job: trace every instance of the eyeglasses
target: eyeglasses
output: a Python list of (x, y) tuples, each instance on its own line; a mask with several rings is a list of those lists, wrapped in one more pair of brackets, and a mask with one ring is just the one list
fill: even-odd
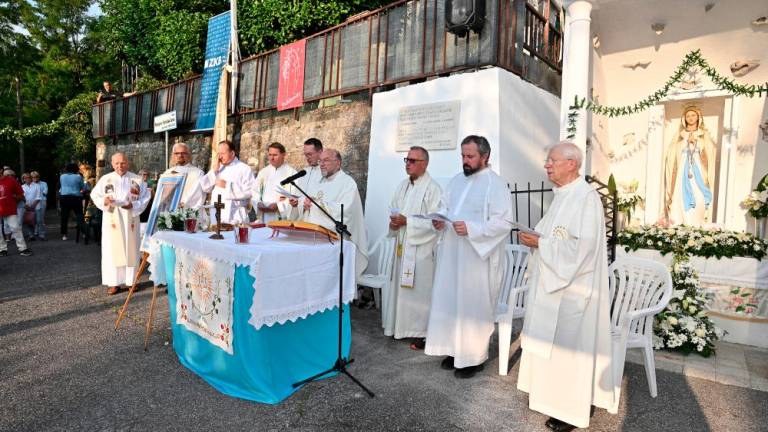
[(425, 161), (422, 159), (404, 158), (404, 162), (407, 164), (415, 164), (416, 162)]
[(173, 155), (188, 155), (191, 153), (187, 152), (174, 152)]
[(543, 160), (543, 162), (546, 164), (554, 164), (560, 162), (571, 160), (573, 159), (557, 159), (548, 158)]
[(332, 163), (338, 160), (334, 158), (331, 159), (320, 159), (319, 162), (322, 163)]

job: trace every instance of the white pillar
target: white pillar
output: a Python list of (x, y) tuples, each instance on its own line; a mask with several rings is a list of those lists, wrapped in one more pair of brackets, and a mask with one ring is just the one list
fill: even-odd
[[(561, 97), (560, 134), (561, 139), (566, 139), (568, 135), (568, 120), (569, 106), (573, 103), (575, 95), (581, 98), (589, 96), (589, 78), (591, 46), (590, 29), (592, 4), (583, 0), (577, 0), (567, 6), (563, 59)], [(586, 153), (587, 113), (581, 109), (577, 124), (577, 131), (574, 142)]]

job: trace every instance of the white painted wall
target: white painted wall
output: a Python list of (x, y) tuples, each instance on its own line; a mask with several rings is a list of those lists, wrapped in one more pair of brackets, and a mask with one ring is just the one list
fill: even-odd
[[(768, 26), (755, 27), (750, 23), (767, 12), (765, 0), (738, 0), (718, 1), (708, 13), (703, 8), (711, 0), (680, 0), (672, 4), (665, 0), (612, 0), (598, 2), (592, 13), (594, 33), (600, 37), (601, 44), (592, 66), (593, 87), (596, 83), (601, 102), (616, 106), (635, 103), (663, 86), (687, 53), (696, 49), (722, 74), (743, 84), (760, 84), (768, 81)], [(738, 204), (768, 170), (768, 142), (763, 139), (757, 126), (768, 119), (768, 100), (764, 97), (758, 98), (735, 97), (726, 102), (724, 116), (732, 116), (733, 133), (718, 119), (720, 136), (714, 140), (723, 142), (721, 179), (725, 169), (731, 170), (727, 182), (720, 190), (728, 196), (720, 203), (729, 211), (719, 222), (732, 229), (752, 229), (752, 224)], [(609, 119), (594, 116), (592, 124), (593, 133), (598, 129), (596, 122), (605, 121), (607, 144), (617, 158), (610, 161), (610, 169), (621, 183), (637, 179), (641, 181), (641, 190), (651, 188), (655, 196), (660, 183), (655, 175), (661, 174), (659, 146), (651, 141), (661, 139), (663, 146), (667, 146), (668, 132), (663, 128), (649, 134), (649, 122), (664, 109), (673, 109), (684, 102), (671, 102), (652, 110), (631, 116)], [(733, 77), (728, 66), (736, 60), (760, 60), (762, 65), (744, 77)], [(691, 101), (703, 100), (700, 92), (681, 92), (673, 99)], [(622, 66), (642, 59), (651, 60), (650, 65), (633, 69)], [(651, 29), (651, 24), (664, 21), (666, 27), (662, 35), (656, 35)], [(658, 205), (646, 215), (639, 213), (649, 223), (656, 222)], [(715, 86), (704, 79), (701, 91), (713, 92)], [(627, 134), (634, 134), (634, 144), (622, 145)], [(666, 112), (663, 119), (670, 121), (680, 113)]]
[(429, 173), (442, 185), (461, 170), (460, 142), (463, 137), (472, 134), (485, 136), (491, 144), (491, 168), (510, 182), (546, 181), (543, 169), (544, 147), (558, 139), (559, 99), (502, 69), (491, 68), (476, 72), (445, 77), (376, 94), (373, 98), (365, 220), (371, 244), (386, 233), (389, 213), (388, 206), (396, 187), (406, 176), (403, 162), (406, 152), (395, 152), (398, 111), (402, 107), (455, 100), (461, 100), (461, 107), (456, 148), (452, 150), (430, 151)]

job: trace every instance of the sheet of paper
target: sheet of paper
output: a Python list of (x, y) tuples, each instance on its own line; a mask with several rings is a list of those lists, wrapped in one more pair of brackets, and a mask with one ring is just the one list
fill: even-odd
[(284, 188), (278, 185), (276, 188), (277, 193), (286, 197), (294, 199), (298, 199), (301, 197), (298, 195), (296, 195), (290, 192)]
[(413, 217), (421, 219), (434, 220), (440, 221), (448, 223), (453, 223), (453, 221), (445, 215), (441, 213), (435, 212), (436, 213), (431, 213), (420, 215), (413, 215)]
[(541, 233), (538, 232), (523, 224), (511, 221), (507, 221), (512, 224), (513, 228), (517, 229), (521, 232), (522, 232), (538, 236), (541, 236)]

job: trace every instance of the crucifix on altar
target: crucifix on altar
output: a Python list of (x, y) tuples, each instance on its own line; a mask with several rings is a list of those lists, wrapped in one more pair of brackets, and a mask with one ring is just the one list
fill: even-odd
[(220, 240), (224, 238), (221, 234), (221, 211), (224, 207), (221, 196), (219, 193), (217, 201), (213, 205), (215, 212), (215, 217), (217, 222), (215, 226), (216, 226), (216, 232), (209, 237), (211, 239)]

